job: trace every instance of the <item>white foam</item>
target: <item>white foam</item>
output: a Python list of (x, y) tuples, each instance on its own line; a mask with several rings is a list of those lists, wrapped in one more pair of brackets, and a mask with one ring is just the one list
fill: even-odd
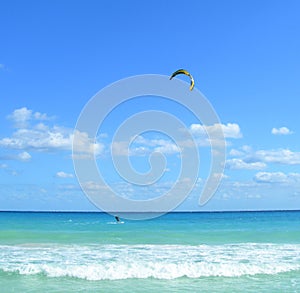
[(0, 270), (8, 272), (15, 272), (26, 275), (35, 274), (43, 274), (49, 277), (72, 277), (90, 280), (110, 280), (136, 278), (142, 278), (173, 279), (181, 277), (196, 278), (214, 276), (234, 277), (246, 275), (267, 274), (275, 274), (300, 270), (300, 244), (254, 244), (246, 244), (218, 245), (202, 245), (198, 246), (180, 245), (88, 245), (84, 246), (78, 245), (47, 245), (15, 246), (0, 246)]
[(126, 223), (123, 221), (115, 222), (117, 221), (113, 222), (107, 222), (107, 224), (111, 225), (118, 224), (122, 224)]

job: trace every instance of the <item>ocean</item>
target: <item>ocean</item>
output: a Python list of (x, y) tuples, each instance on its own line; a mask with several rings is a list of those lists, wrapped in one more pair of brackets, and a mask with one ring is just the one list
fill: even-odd
[(102, 213), (44, 213), (0, 212), (0, 292), (178, 292), (300, 292), (300, 211), (279, 211), (277, 212), (232, 212), (170, 213), (155, 219), (141, 221), (125, 220), (118, 224), (112, 215)]

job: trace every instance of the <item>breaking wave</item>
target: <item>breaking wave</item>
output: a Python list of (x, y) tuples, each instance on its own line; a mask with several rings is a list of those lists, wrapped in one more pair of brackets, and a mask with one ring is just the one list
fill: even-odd
[(50, 277), (69, 277), (90, 280), (117, 280), (139, 278), (174, 279), (182, 277), (197, 278), (214, 276), (235, 277), (249, 275), (265, 274), (269, 275), (300, 270), (300, 244), (241, 243), (243, 244), (209, 245), (200, 245), (196, 246), (186, 245), (77, 245), (31, 244), (14, 246), (0, 245), (0, 271), (27, 275), (40, 274)]

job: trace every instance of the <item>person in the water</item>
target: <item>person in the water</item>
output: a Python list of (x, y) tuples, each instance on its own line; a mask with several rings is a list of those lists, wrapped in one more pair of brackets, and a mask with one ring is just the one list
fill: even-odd
[(120, 218), (117, 216), (115, 216), (116, 221), (119, 222), (120, 222)]

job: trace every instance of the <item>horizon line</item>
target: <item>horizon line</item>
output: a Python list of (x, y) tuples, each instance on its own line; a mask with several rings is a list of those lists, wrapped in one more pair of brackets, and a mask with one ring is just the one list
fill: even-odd
[(228, 213), (255, 212), (299, 212), (300, 210), (300, 209), (263, 209), (261, 210), (209, 210), (205, 211), (193, 210), (171, 211), (148, 211), (144, 212), (130, 211), (100, 211), (102, 210), (97, 211), (89, 210), (91, 211), (85, 210), (0, 210), (0, 213), (6, 213), (4, 212), (11, 213), (97, 213), (116, 214), (137, 213), (135, 214), (142, 213), (146, 214), (149, 213), (165, 214), (172, 213)]

